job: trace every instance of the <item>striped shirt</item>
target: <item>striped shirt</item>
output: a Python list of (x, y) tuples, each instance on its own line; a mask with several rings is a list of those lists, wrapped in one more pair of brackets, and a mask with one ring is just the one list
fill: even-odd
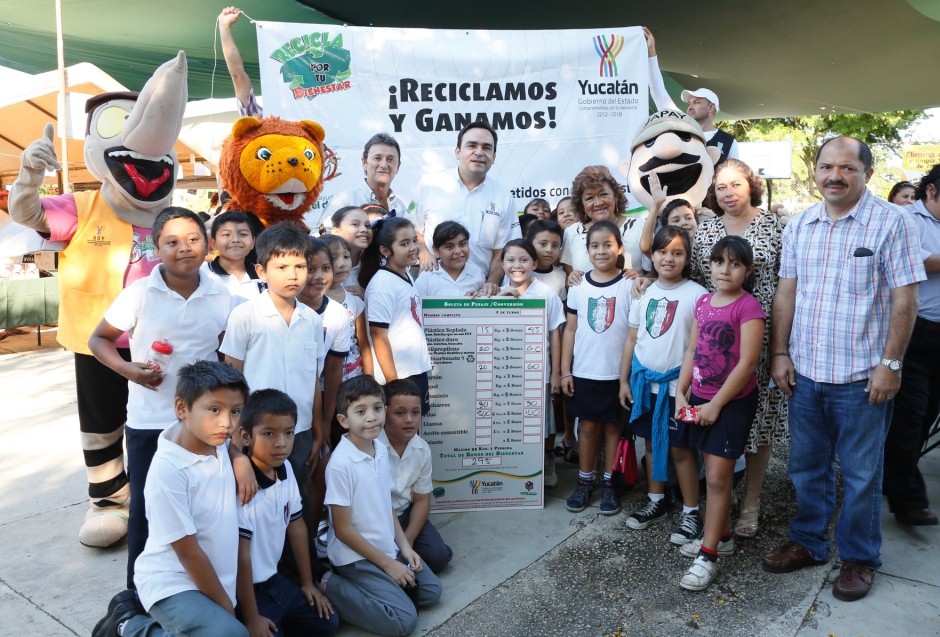
[(834, 221), (826, 214), (825, 202), (818, 203), (791, 220), (784, 230), (780, 277), (797, 281), (793, 324), (790, 337), (789, 352), (798, 373), (817, 382), (846, 383), (867, 379), (875, 366), (879, 364), (887, 340), (891, 308), (891, 289), (915, 283), (926, 278), (920, 250), (920, 240), (913, 217), (873, 195), (868, 189), (846, 216)]
[(236, 98), (237, 108), (238, 112), (241, 117), (245, 117), (250, 116), (259, 118), (263, 117), (263, 109), (259, 103), (258, 103), (253, 91), (253, 87), (250, 89), (248, 103), (244, 104)]

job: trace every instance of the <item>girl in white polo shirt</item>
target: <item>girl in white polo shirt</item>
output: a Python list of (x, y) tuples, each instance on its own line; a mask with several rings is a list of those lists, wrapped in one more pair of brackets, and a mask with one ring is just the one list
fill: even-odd
[(419, 248), (415, 228), (411, 222), (398, 216), (377, 221), (372, 242), (363, 254), (361, 265), (360, 282), (365, 285), (366, 313), (375, 361), (374, 370), (376, 379), (381, 383), (405, 377), (418, 385), (422, 395), (422, 414), (429, 412), (428, 391), (428, 373), (432, 367), (423, 327), (421, 300), (408, 270), (417, 262)]
[(318, 350), (318, 366), (323, 397), (323, 423), (332, 421), (335, 410), (335, 397), (343, 375), (343, 364), (350, 348), (350, 331), (347, 311), (340, 304), (330, 299), (326, 293), (333, 284), (333, 264), (331, 251), (321, 239), (309, 237), (310, 255), (306, 285), (296, 298), (315, 311), (323, 319), (323, 347)]
[(350, 329), (350, 348), (343, 366), (343, 381), (363, 374), (372, 375), (372, 358), (364, 310), (365, 306), (362, 299), (346, 291), (344, 284), (351, 274), (351, 258), (349, 244), (339, 235), (326, 235), (322, 239), (329, 249), (333, 260), (333, 282), (326, 294), (333, 300), (341, 304), (347, 313)]
[(359, 206), (346, 206), (336, 211), (331, 218), (332, 225), (330, 233), (337, 235), (346, 240), (350, 250), (352, 268), (344, 286), (353, 294), (362, 297), (365, 285), (360, 283), (359, 275), (361, 266), (361, 257), (373, 238), (373, 234), (367, 214)]
[[(499, 294), (521, 298), (538, 298), (546, 300), (546, 344), (549, 354), (550, 367), (548, 376), (549, 382), (546, 388), (545, 405), (551, 405), (551, 396), (560, 390), (559, 365), (561, 346), (560, 328), (565, 322), (562, 302), (556, 292), (547, 285), (534, 277), (538, 257), (535, 249), (529, 241), (522, 239), (513, 239), (503, 247), (502, 263), (508, 283)], [(555, 467), (553, 451), (555, 440), (555, 424), (553, 411), (546, 408), (544, 418), (545, 440), (544, 483), (546, 487), (555, 487), (558, 481)]]

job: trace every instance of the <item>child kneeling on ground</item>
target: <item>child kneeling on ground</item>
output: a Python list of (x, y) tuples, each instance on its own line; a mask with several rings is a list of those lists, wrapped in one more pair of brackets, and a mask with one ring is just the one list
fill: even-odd
[(432, 463), (430, 447), (418, 434), (420, 428), (422, 401), (419, 388), (409, 380), (394, 380), (385, 385), (386, 415), (386, 425), (379, 438), (387, 447), (392, 479), (392, 504), (405, 535), (413, 548), (432, 571), (437, 574), (452, 560), (453, 552), (428, 519), (432, 487)]
[(234, 475), (227, 448), (230, 431), (234, 431), (249, 390), (242, 374), (229, 365), (214, 361), (199, 361), (180, 368), (174, 404), (179, 421), (161, 433), (145, 484), (146, 512), (150, 532), (143, 552), (137, 560), (134, 580), (137, 590), (124, 590), (111, 600), (107, 615), (95, 626), (92, 637), (156, 637), (168, 635), (248, 637), (248, 631), (234, 616), (238, 544), (238, 502)]
[[(237, 589), (238, 615), (253, 635), (273, 633), (290, 637), (315, 637), (333, 635), (339, 630), (339, 619), (328, 599), (314, 586), (299, 489), (287, 458), (292, 450), (297, 417), (297, 406), (290, 397), (277, 389), (261, 389), (251, 394), (241, 415), (239, 432), (259, 485), (259, 490), (252, 500), (239, 508), (239, 547)], [(278, 561), (284, 548), (285, 536), (289, 539), (300, 580), (299, 586), (277, 572)]]
[(417, 626), (417, 606), (436, 604), (443, 592), (440, 581), (413, 550), (398, 521), (391, 504), (391, 475), (385, 445), (375, 443), (385, 423), (385, 403), (382, 388), (371, 376), (360, 376), (346, 381), (340, 386), (337, 398), (337, 417), (342, 427), (347, 430), (334, 451), (326, 471), (327, 490), (325, 502), (330, 508), (330, 529), (328, 539), (328, 557), (336, 572), (327, 572), (321, 580), (320, 587), (346, 621), (381, 635), (400, 636), (411, 634)]

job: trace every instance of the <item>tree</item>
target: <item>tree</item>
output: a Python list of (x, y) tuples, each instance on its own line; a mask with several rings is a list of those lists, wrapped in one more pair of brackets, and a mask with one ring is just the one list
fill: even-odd
[(821, 143), (827, 138), (838, 135), (850, 135), (878, 148), (873, 149), (876, 154), (886, 156), (892, 151), (899, 156), (902, 132), (927, 116), (922, 110), (882, 113), (836, 114), (755, 120), (738, 120), (731, 131), (739, 141), (790, 141), (793, 147), (794, 173), (791, 187), (795, 196), (806, 201), (817, 199), (812, 178), (815, 156)]

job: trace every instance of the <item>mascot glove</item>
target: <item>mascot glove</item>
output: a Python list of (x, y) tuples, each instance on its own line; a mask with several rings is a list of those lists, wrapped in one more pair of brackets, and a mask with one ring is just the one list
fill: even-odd
[(61, 165), (57, 159), (53, 143), (54, 129), (52, 124), (46, 124), (43, 137), (31, 143), (23, 152), (21, 156), (21, 170), (18, 182), (28, 182), (36, 184), (40, 184), (46, 172), (52, 170), (61, 170)]

